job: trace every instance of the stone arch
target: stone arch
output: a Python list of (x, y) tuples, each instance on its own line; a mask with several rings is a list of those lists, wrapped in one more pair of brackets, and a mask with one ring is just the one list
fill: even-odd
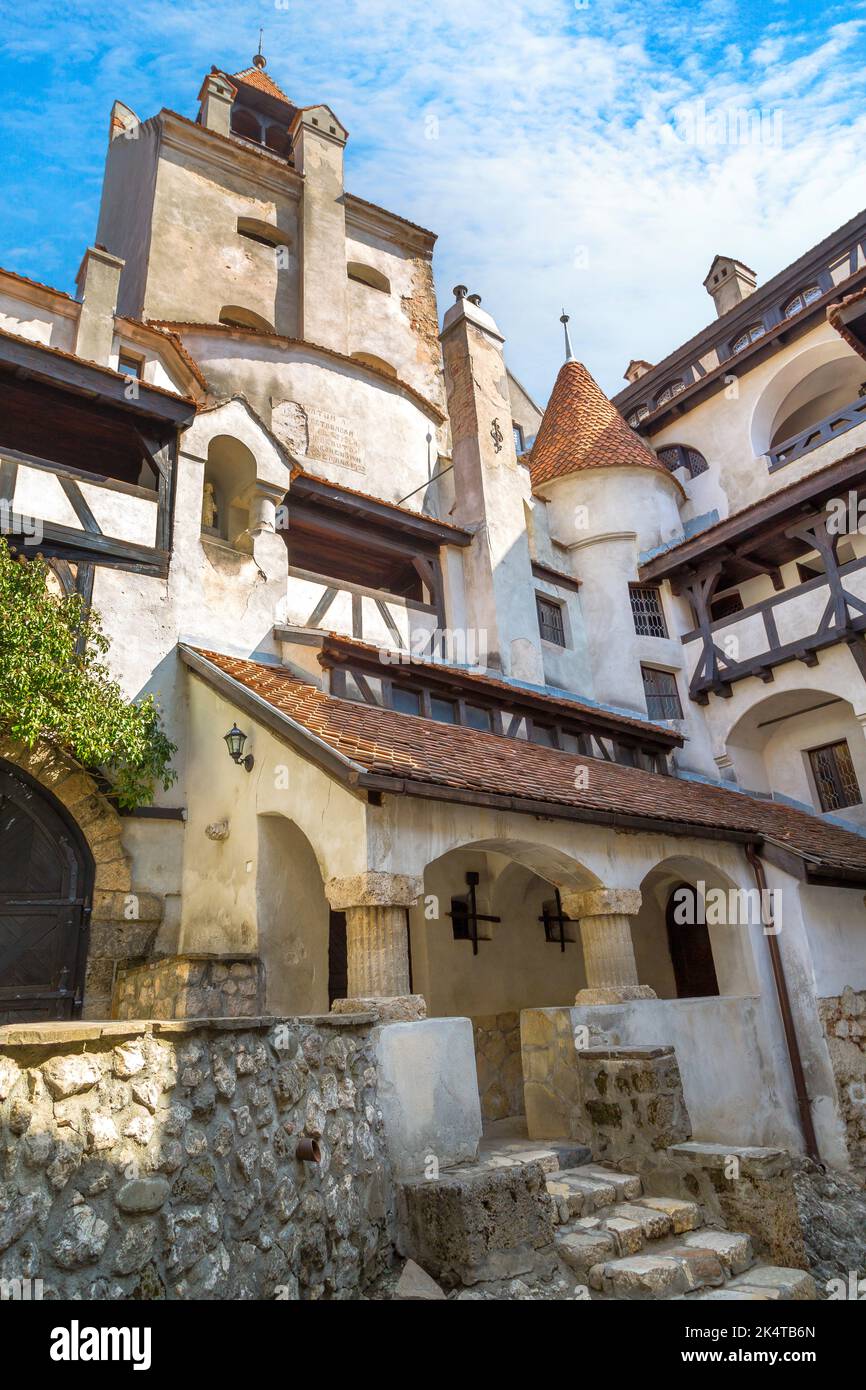
[(257, 861), (256, 910), (258, 930), (258, 952), (264, 972), (267, 1010), (274, 1014), (325, 1013), (329, 1007), (329, 941), (332, 916), (344, 914), (332, 914), (325, 896), (321, 867), (314, 846), (294, 820), (276, 813), (257, 815)]
[(122, 843), (122, 818), (106, 798), (91, 775), (68, 754), (47, 740), (39, 740), (32, 749), (6, 735), (0, 738), (0, 759), (20, 769), (55, 797), (76, 826), (94, 861), (93, 897), (84, 992), (83, 1018), (111, 1018), (112, 995), (119, 966), (149, 956), (164, 910), (161, 895), (133, 892), (131, 863)]
[(706, 922), (695, 922), (695, 936), (708, 936), (717, 988), (706, 992), (721, 995), (750, 996), (759, 994), (757, 966), (753, 946), (753, 935), (762, 931), (755, 887), (745, 876), (742, 886), (711, 862), (692, 855), (672, 855), (654, 865), (645, 876), (640, 886), (643, 901), (638, 915), (632, 919), (632, 937), (640, 981), (654, 989), (659, 998), (694, 997), (681, 992), (669, 941), (666, 915), (671, 893), (683, 884), (699, 891), (699, 897), (706, 900)]

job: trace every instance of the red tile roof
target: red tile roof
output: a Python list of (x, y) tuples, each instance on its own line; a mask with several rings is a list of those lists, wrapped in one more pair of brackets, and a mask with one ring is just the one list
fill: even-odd
[(679, 489), (679, 484), (631, 429), (581, 363), (570, 359), (561, 367), (530, 455), (529, 465), (532, 484), (536, 487), (557, 477), (573, 474), (585, 469), (624, 466), (637, 466), (661, 473)]
[(289, 98), (267, 73), (254, 66), (231, 75), (231, 81), (236, 82), (241, 82), (275, 98), (290, 107), (292, 104)]
[[(584, 813), (587, 820), (633, 822), (637, 817), (652, 822), (660, 834), (685, 828), (699, 838), (738, 835), (766, 841), (839, 872), (853, 872), (866, 879), (866, 839), (794, 808), (757, 800), (717, 785), (654, 774), (619, 764), (577, 756), (521, 740), (442, 723), (330, 696), (279, 668), (194, 648), (189, 655), (205, 659), (196, 668), (218, 686), (226, 675), (366, 773), (395, 779), (393, 791), (421, 795), (468, 800), (490, 798), (520, 802), (520, 809), (557, 805)], [(576, 768), (587, 768), (586, 785), (576, 785)], [(316, 744), (310, 739), (309, 756), (316, 758)]]

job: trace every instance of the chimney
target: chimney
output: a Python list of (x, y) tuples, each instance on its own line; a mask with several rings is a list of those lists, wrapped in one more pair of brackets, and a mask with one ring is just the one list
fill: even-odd
[(76, 278), (80, 306), (75, 351), (78, 356), (105, 366), (109, 365), (115, 330), (114, 324), (121, 273), (125, 262), (98, 245), (87, 249)]
[(719, 318), (740, 303), (753, 293), (757, 284), (756, 273), (743, 263), (717, 254), (703, 283), (715, 304)]
[(225, 76), (216, 69), (212, 69), (211, 73), (206, 76), (199, 93), (200, 109), (200, 122), (202, 126), (226, 137), (230, 134), (230, 117), (232, 104), (236, 93), (235, 87)]
[(633, 359), (629, 364), (624, 374), (625, 380), (631, 385), (653, 369), (653, 364), (641, 359)]

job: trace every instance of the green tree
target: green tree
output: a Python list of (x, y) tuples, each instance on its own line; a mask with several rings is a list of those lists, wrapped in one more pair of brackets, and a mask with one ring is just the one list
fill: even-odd
[(164, 733), (152, 695), (134, 703), (126, 700), (103, 660), (109, 645), (96, 612), (85, 613), (80, 595), (57, 595), (48, 584), (49, 567), (41, 555), (26, 559), (13, 557), (5, 540), (0, 537), (0, 729), (32, 748), (40, 737), (55, 742), (89, 770), (101, 769), (111, 782), (119, 805), (130, 807), (151, 802), (158, 782), (167, 790), (177, 777), (169, 765), (176, 748)]

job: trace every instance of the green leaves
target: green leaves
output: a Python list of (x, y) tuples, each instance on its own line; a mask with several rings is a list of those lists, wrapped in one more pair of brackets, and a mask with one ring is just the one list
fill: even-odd
[(112, 783), (119, 804), (129, 807), (150, 802), (158, 782), (167, 790), (177, 778), (169, 763), (176, 749), (162, 729), (152, 695), (136, 702), (127, 702), (103, 660), (110, 646), (95, 612), (84, 615), (80, 596), (57, 594), (49, 585), (49, 567), (41, 555), (25, 560), (12, 557), (5, 539), (0, 538), (0, 728), (31, 747), (43, 736), (61, 745), (84, 767), (103, 770)]

